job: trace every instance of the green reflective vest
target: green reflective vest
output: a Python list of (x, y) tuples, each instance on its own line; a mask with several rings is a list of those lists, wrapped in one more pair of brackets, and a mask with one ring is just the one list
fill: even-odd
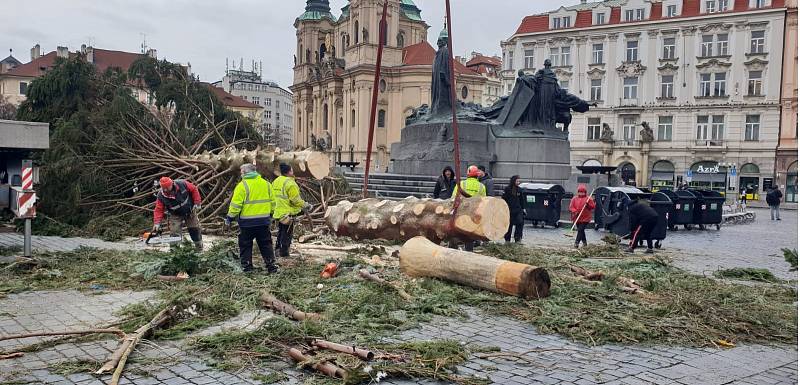
[(463, 189), (469, 197), (482, 196), (486, 196), (486, 188), (477, 178), (471, 177), (460, 182), (454, 190), (451, 198), (455, 198), (459, 193), (459, 189)]
[(300, 195), (299, 187), (293, 178), (284, 176), (279, 176), (273, 181), (272, 186), (273, 190), (276, 192), (276, 204), (274, 212), (274, 218), (279, 219), (287, 215), (298, 215), (305, 204)]
[(234, 193), (229, 206), (228, 217), (238, 218), (239, 227), (252, 227), (256, 226), (269, 225), (271, 216), (273, 209), (273, 190), (271, 184), (256, 173), (252, 173), (245, 175), (235, 188)]

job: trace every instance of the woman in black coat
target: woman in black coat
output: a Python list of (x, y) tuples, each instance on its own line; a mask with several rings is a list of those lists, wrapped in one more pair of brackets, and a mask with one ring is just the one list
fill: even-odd
[(510, 210), (510, 222), (508, 230), (504, 237), (506, 242), (510, 242), (513, 229), (514, 241), (517, 243), (521, 242), (523, 233), (525, 212), (524, 207), (525, 201), (519, 187), (520, 183), (521, 183), (519, 175), (514, 175), (510, 180), (509, 184), (505, 189), (502, 197), (507, 204)]
[(449, 199), (452, 195), (455, 185), (455, 178), (453, 169), (449, 166), (446, 166), (443, 170), (441, 175), (438, 179), (435, 186), (433, 194), (433, 198), (438, 199)]

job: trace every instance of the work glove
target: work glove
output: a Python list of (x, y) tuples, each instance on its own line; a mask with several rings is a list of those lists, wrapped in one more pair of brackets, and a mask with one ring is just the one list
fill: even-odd
[(201, 204), (197, 204), (193, 205), (192, 209), (194, 212), (198, 212), (200, 211), (202, 207)]
[(161, 231), (162, 226), (159, 222), (158, 224), (154, 224), (152, 231), (153, 233), (157, 233)]
[(313, 207), (314, 206), (310, 203), (306, 202), (301, 210), (306, 213), (309, 212), (310, 212)]
[(232, 220), (232, 218), (227, 216), (226, 216), (224, 220), (224, 223), (226, 227), (230, 227)]

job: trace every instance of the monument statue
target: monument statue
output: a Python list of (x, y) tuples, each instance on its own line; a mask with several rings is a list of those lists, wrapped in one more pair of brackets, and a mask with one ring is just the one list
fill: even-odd
[(650, 143), (654, 141), (654, 133), (647, 122), (645, 121), (644, 120), (641, 124), (643, 128), (640, 132), (640, 137), (642, 142), (645, 143)]
[(438, 49), (434, 61), (432, 70), (431, 93), (431, 104), (427, 121), (434, 117), (443, 116), (450, 116), (452, 107), (451, 94), (451, 88), (450, 55), (447, 43), (448, 39), (447, 30), (443, 29), (440, 34), (437, 41)]
[(614, 141), (613, 135), (613, 131), (607, 123), (602, 123), (602, 127), (603, 127), (600, 139), (601, 142), (610, 143)]

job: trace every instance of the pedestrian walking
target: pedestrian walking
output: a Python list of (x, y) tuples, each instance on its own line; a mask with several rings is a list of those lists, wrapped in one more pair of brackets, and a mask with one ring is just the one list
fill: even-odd
[(780, 206), (783, 195), (777, 186), (772, 186), (766, 197), (766, 202), (770, 208), (770, 214), (771, 220), (775, 220), (780, 221)]
[(591, 221), (596, 204), (593, 197), (587, 195), (587, 187), (583, 184), (579, 184), (576, 195), (571, 199), (569, 207), (572, 221), (577, 229), (577, 234), (574, 247), (578, 248), (580, 243), (583, 243), (584, 247), (587, 246), (587, 239), (585, 231)]
[(486, 188), (486, 196), (495, 196), (494, 187), (494, 183), (493, 178), (490, 173), (488, 173), (483, 165), (478, 165), (478, 169), (480, 172), (479, 180)]
[[(454, 189), (451, 198), (454, 199), (459, 194), (465, 197), (487, 196), (487, 190), (485, 185), (480, 182), (478, 178), (480, 177), (481, 173), (477, 166), (473, 165), (468, 167), (467, 178), (459, 183)], [(473, 241), (466, 241), (464, 248), (465, 251), (473, 251), (475, 244)], [(451, 243), (451, 248), (455, 245)]]
[(509, 184), (504, 190), (502, 198), (508, 205), (510, 213), (510, 222), (508, 230), (504, 237), (506, 243), (511, 242), (512, 230), (515, 243), (520, 243), (522, 239), (524, 226), (524, 218), (525, 214), (524, 207), (525, 202), (519, 186), (521, 182), (519, 174), (511, 177)]
[(627, 252), (634, 252), (639, 240), (645, 240), (647, 244), (647, 248), (646, 253), (653, 253), (653, 247), (652, 232), (657, 224), (659, 215), (644, 199), (633, 201), (628, 201), (629, 206), (628, 210), (631, 233), (631, 242)]
[(270, 227), (273, 208), (273, 192), (271, 184), (258, 173), (254, 164), (247, 163), (240, 167), (241, 181), (236, 185), (225, 220), (226, 227), (236, 218), (240, 231), (238, 237), (240, 260), (243, 270), (247, 272), (253, 271), (252, 256), (254, 239), (257, 244), (269, 274), (277, 272), (277, 268), (275, 264)]
[(201, 252), (203, 248), (201, 229), (197, 214), (201, 208), (201, 196), (199, 190), (194, 184), (182, 179), (174, 180), (164, 175), (158, 182), (160, 187), (156, 196), (156, 202), (154, 212), (154, 220), (153, 233), (161, 232), (165, 214), (169, 214), (170, 235), (174, 237), (180, 236), (180, 231), (183, 225), (186, 226), (196, 249)]
[(446, 166), (443, 170), (441, 175), (438, 179), (434, 188), (433, 195), (433, 199), (446, 199), (452, 196), (453, 190), (455, 186), (455, 177), (453, 169), (449, 166)]
[(275, 220), (278, 221), (278, 234), (276, 244), (276, 249), (280, 257), (288, 257), (293, 234), (294, 225), (297, 215), (303, 211), (310, 209), (310, 204), (307, 204), (300, 196), (300, 190), (294, 178), (293, 170), (289, 164), (282, 163), (278, 166), (282, 175), (273, 180), (272, 187), (276, 194), (276, 203), (274, 213)]

